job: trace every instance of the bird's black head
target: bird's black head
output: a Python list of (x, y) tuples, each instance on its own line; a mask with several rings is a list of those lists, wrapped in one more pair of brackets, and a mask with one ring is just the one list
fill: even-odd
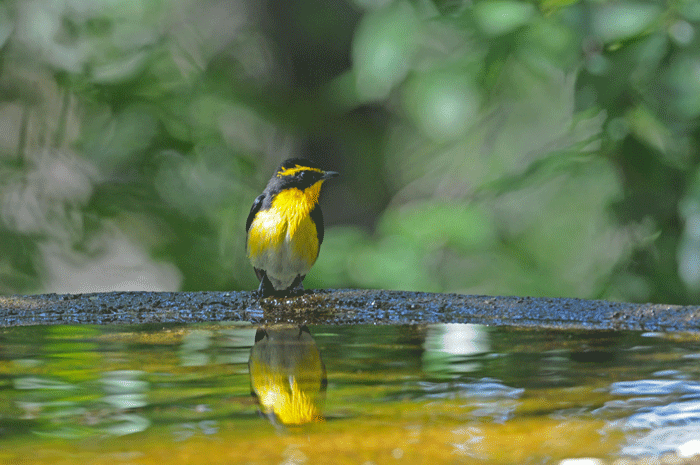
[(282, 189), (289, 188), (297, 188), (303, 190), (321, 181), (338, 176), (336, 172), (322, 170), (318, 164), (309, 160), (298, 158), (292, 158), (284, 161), (280, 166), (270, 182), (270, 184), (275, 184)]

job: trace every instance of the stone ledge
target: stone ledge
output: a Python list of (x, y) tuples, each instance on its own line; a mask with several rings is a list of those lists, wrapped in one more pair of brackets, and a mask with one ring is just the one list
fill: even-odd
[(53, 294), (0, 297), (0, 326), (68, 324), (129, 324), (237, 321), (259, 324), (286, 322), (298, 324), (408, 324), (465, 323), (570, 329), (669, 331), (700, 331), (700, 307), (656, 304), (635, 304), (581, 299), (481, 296), (372, 290), (314, 290), (300, 297), (258, 299), (250, 292), (119, 292), (84, 294)]

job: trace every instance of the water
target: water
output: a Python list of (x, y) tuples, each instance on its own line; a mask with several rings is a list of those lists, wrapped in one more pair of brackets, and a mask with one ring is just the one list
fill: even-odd
[(0, 463), (15, 464), (239, 464), (519, 463), (557, 463), (566, 458), (593, 457), (610, 463), (658, 457), (676, 461), (700, 451), (700, 342), (697, 335), (626, 332), (583, 332), (494, 328), (473, 325), (257, 327), (234, 323), (172, 326), (72, 326), (23, 327), (0, 330)]

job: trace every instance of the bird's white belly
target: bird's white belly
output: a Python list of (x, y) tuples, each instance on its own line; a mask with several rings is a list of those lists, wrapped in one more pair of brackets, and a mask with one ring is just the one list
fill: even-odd
[[(316, 227), (308, 216), (298, 221), (290, 221), (271, 211), (258, 213), (251, 226), (250, 235), (255, 236), (254, 243), (259, 245), (253, 251), (249, 251), (249, 256), (254, 267), (265, 271), (268, 278), (276, 290), (287, 290), (296, 278), (307, 274), (315, 261), (318, 253), (318, 245), (316, 235)], [(249, 249), (251, 245), (249, 237)]]
[(280, 244), (278, 248), (268, 248), (256, 257), (253, 261), (253, 266), (266, 272), (268, 278), (276, 290), (283, 290), (289, 288), (297, 276), (307, 274), (311, 267), (307, 260), (299, 256), (295, 253), (291, 238), (287, 236)]

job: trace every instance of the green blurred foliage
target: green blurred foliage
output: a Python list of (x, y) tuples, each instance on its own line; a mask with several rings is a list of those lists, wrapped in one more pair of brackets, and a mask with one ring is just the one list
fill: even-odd
[(244, 222), (251, 204), (280, 160), (294, 155), (311, 158), (343, 175), (326, 186), (322, 198), (327, 231), (320, 258), (305, 282), (308, 287), (363, 287), (450, 292), (555, 296), (689, 303), (700, 299), (700, 8), (695, 0), (644, 1), (500, 0), (300, 0), (266, 4), (244, 0), (193, 1), (6, 0), (0, 3), (0, 159), (1, 219), (0, 292), (79, 291), (119, 289), (253, 289), (257, 284), (244, 253)]

